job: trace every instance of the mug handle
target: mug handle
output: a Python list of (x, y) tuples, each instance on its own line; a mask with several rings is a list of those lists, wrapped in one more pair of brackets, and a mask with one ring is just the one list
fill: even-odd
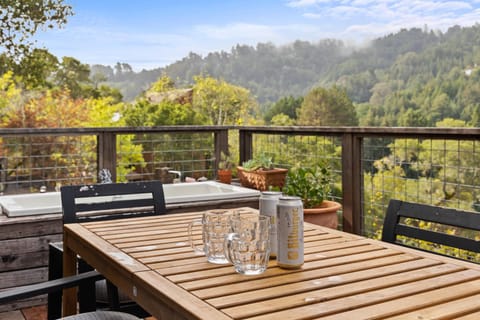
[(224, 245), (225, 256), (226, 258), (230, 263), (234, 264), (233, 258), (232, 255), (232, 243), (234, 238), (239, 236), (238, 233), (230, 233), (225, 236)]
[(205, 254), (204, 249), (203, 247), (196, 246), (193, 240), (192, 230), (195, 225), (203, 225), (202, 221), (200, 220), (192, 220), (188, 225), (188, 234), (189, 244), (196, 254), (203, 255)]

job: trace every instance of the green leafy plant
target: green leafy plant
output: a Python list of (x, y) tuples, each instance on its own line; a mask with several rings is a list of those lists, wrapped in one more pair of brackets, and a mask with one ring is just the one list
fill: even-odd
[(327, 165), (320, 164), (312, 168), (296, 167), (289, 170), (287, 176), (285, 185), (283, 189), (284, 194), (301, 197), (305, 208), (312, 208), (321, 205), (331, 191), (331, 184), (333, 180), (330, 169)]
[(261, 154), (258, 158), (254, 158), (247, 161), (243, 162), (242, 166), (244, 170), (248, 171), (265, 170), (270, 170), (274, 168), (273, 162), (273, 158), (270, 156), (265, 155), (267, 154)]
[(220, 156), (220, 160), (218, 163), (218, 169), (221, 170), (231, 170), (233, 165), (233, 161), (232, 161), (231, 157), (222, 151)]

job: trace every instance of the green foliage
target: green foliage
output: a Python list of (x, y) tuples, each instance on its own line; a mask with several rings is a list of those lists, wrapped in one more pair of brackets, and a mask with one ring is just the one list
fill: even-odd
[(331, 185), (333, 181), (330, 169), (327, 165), (320, 164), (316, 166), (307, 168), (305, 167), (297, 167), (289, 169), (286, 180), (286, 183), (284, 187), (283, 192), (288, 195), (301, 197), (305, 208), (312, 208), (320, 205), (327, 197), (331, 191)]
[(295, 125), (295, 120), (286, 115), (282, 113), (278, 114), (276, 114), (271, 120), (271, 125), (278, 126), (291, 126)]
[(270, 156), (265, 153), (261, 153), (258, 157), (250, 159), (250, 160), (243, 162), (242, 166), (246, 171), (265, 170), (270, 170), (274, 168), (273, 157)]
[(149, 89), (150, 91), (159, 92), (163, 92), (175, 89), (175, 84), (173, 80), (167, 76), (166, 75), (162, 75), (156, 82), (152, 84), (151, 88)]
[(206, 116), (207, 124), (218, 125), (241, 125), (249, 122), (249, 120), (255, 113), (256, 104), (249, 91), (244, 88), (232, 85), (224, 81), (218, 80), (211, 77), (204, 77), (196, 76), (195, 80), (193, 100), (193, 107), (198, 113)]
[(28, 53), (22, 58), (18, 64), (12, 63), (12, 68), (17, 76), (21, 76), (23, 82), (27, 88), (31, 89), (45, 87), (52, 87), (51, 76), (58, 70), (59, 64), (58, 59), (53, 55), (44, 49), (35, 49)]
[(287, 116), (292, 119), (297, 119), (297, 111), (301, 106), (303, 101), (303, 97), (296, 98), (292, 96), (282, 98), (276, 102), (266, 111), (264, 115), (264, 119), (266, 123), (271, 123), (273, 118), (277, 115), (282, 114)]
[(316, 88), (312, 90), (306, 95), (301, 107), (297, 111), (298, 115), (297, 124), (300, 125), (338, 126), (353, 126), (358, 125), (358, 122), (353, 104), (347, 96), (345, 91), (335, 86), (329, 89), (321, 88)]
[(60, 27), (67, 23), (67, 18), (73, 14), (71, 6), (64, 3), (64, 0), (46, 0), (30, 1), (8, 0), (2, 0), (0, 4), (0, 45), (5, 48), (7, 53), (12, 57), (20, 57), (28, 53), (33, 43), (29, 39), (41, 28), (53, 29), (56, 25)]
[(234, 163), (231, 157), (222, 151), (221, 154), (220, 159), (218, 163), (218, 169), (223, 170), (231, 170)]
[(63, 57), (63, 58), (55, 75), (55, 84), (62, 88), (66, 88), (70, 91), (73, 98), (76, 98), (88, 96), (85, 92), (85, 86), (83, 85), (90, 83), (90, 69), (88, 65), (82, 63), (76, 59), (71, 57)]
[(140, 99), (134, 104), (125, 109), (123, 114), (125, 118), (126, 125), (131, 126), (148, 126), (171, 125), (185, 125), (204, 124), (204, 117), (193, 110), (190, 104), (182, 104), (165, 100), (158, 104), (149, 103), (146, 99)]
[(2, 124), (8, 121), (9, 114), (17, 112), (16, 108), (20, 106), (22, 102), (22, 91), (15, 83), (13, 77), (13, 73), (10, 71), (3, 74), (0, 79), (0, 117)]

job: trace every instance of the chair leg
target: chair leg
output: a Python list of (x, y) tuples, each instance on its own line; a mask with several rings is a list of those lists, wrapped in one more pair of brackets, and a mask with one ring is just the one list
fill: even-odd
[[(96, 310), (96, 287), (94, 282), (90, 282), (86, 284), (79, 285), (78, 297), (79, 305), (79, 312), (82, 313), (94, 311)], [(83, 260), (79, 258), (78, 265), (78, 273), (82, 273), (94, 270), (94, 269)]]
[(109, 281), (107, 279), (107, 290), (108, 302), (111, 309), (111, 310), (115, 311), (119, 311), (120, 309), (120, 305), (118, 288)]
[[(50, 280), (59, 279), (63, 277), (63, 270), (62, 251), (58, 249), (58, 244), (50, 243), (49, 248), (48, 278)], [(53, 292), (48, 294), (47, 311), (47, 319), (52, 320), (61, 318), (62, 292), (58, 291), (59, 292)]]

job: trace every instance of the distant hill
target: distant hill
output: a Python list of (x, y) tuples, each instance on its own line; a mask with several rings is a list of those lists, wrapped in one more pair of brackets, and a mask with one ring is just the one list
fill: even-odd
[[(164, 73), (175, 80), (177, 87), (185, 87), (192, 83), (194, 76), (201, 74), (223, 79), (230, 83), (248, 88), (264, 106), (286, 96), (302, 96), (313, 87), (337, 85), (346, 89), (349, 97), (356, 103), (361, 125), (434, 125), (436, 121), (449, 117), (460, 119), (477, 126), (480, 121), (480, 83), (474, 79), (480, 78), (480, 73), (477, 69), (480, 64), (480, 25), (470, 27), (453, 26), (444, 33), (425, 29), (406, 29), (374, 40), (368, 47), (360, 48), (351, 47), (338, 40), (328, 39), (313, 43), (298, 40), (286, 46), (275, 46), (269, 43), (260, 43), (255, 46), (237, 45), (228, 52), (213, 52), (203, 57), (194, 53), (163, 68), (133, 72), (128, 65), (118, 63), (115, 67), (92, 66), (92, 73), (101, 72), (107, 76), (108, 84), (120, 89), (127, 101), (131, 101)], [(397, 114), (405, 114), (408, 109), (410, 113), (401, 120)], [(475, 119), (477, 111), (479, 120)]]

